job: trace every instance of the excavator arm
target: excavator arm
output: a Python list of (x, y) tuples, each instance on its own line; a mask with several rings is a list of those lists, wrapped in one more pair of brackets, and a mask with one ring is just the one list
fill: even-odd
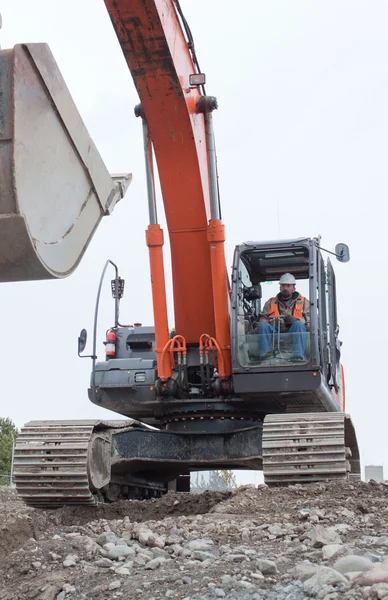
[[(214, 98), (205, 97), (195, 79), (198, 75), (192, 39), (186, 39), (183, 27), (190, 34), (180, 11), (179, 2), (172, 0), (104, 0), (141, 101), (141, 108), (137, 112), (145, 121), (150, 143), (145, 142), (150, 168), (148, 175), (152, 178), (152, 145), (156, 157), (171, 248), (175, 319), (175, 329), (189, 344), (198, 343), (203, 334), (213, 339), (219, 355), (219, 370), (223, 379), (230, 374), (230, 345), (227, 277), (224, 253), (224, 229), (220, 217), (211, 114), (216, 104)], [(167, 324), (162, 258), (155, 259), (155, 247), (162, 247), (162, 238), (156, 218), (152, 218), (147, 237), (150, 248), (155, 322), (159, 372), (167, 377), (169, 371), (161, 361), (162, 350), (168, 342)]]

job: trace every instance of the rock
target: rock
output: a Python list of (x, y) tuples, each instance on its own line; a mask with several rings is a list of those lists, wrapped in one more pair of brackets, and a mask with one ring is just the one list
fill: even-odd
[(59, 590), (57, 586), (51, 585), (46, 586), (40, 591), (44, 592), (39, 596), (39, 600), (55, 600), (57, 595), (58, 595)]
[(237, 563), (243, 562), (245, 561), (249, 561), (249, 557), (247, 555), (240, 553), (242, 554), (237, 554), (232, 553), (223, 556), (229, 561)]
[(160, 557), (162, 557), (166, 559), (169, 558), (169, 553), (165, 550), (161, 548), (157, 547), (156, 547), (152, 549), (153, 558)]
[(65, 560), (71, 560), (75, 562), (78, 562), (79, 560), (79, 556), (76, 554), (68, 554), (65, 558)]
[(138, 556), (147, 560), (151, 560), (151, 559), (155, 558), (155, 550), (151, 550), (143, 548), (140, 548), (138, 551), (137, 556)]
[(66, 533), (64, 537), (67, 539), (73, 539), (77, 538), (82, 537), (82, 534), (79, 532), (69, 532), (71, 533)]
[(147, 541), (147, 545), (151, 547), (164, 548), (165, 544), (164, 538), (161, 536), (155, 534), (151, 534), (150, 536), (149, 534)]
[(128, 545), (128, 542), (130, 542), (130, 539), (128, 535), (127, 534), (126, 538), (123, 537), (117, 538), (116, 545)]
[(118, 589), (121, 587), (121, 582), (118, 580), (113, 580), (109, 585), (108, 589), (111, 591)]
[(247, 548), (249, 549), (243, 549), (243, 553), (250, 558), (256, 557), (257, 555), (257, 550), (252, 548)]
[(151, 553), (151, 555), (146, 554), (142, 553), (139, 553), (136, 558), (136, 560), (143, 560), (145, 564), (156, 557)]
[(380, 563), (384, 561), (384, 557), (379, 554), (371, 552), (366, 552), (363, 554), (365, 558), (368, 558), (373, 563)]
[(355, 579), (361, 575), (362, 575), (363, 572), (361, 571), (353, 571), (345, 573), (345, 577), (350, 581), (354, 580)]
[(145, 528), (139, 530), (137, 538), (141, 544), (142, 544), (146, 545), (148, 541), (149, 537), (153, 535), (151, 531), (149, 529), (145, 529)]
[(226, 596), (225, 591), (221, 588), (214, 588), (214, 593), (217, 598), (224, 598)]
[(208, 549), (215, 546), (212, 540), (208, 539), (197, 539), (188, 542), (184, 544), (184, 548), (185, 548), (191, 551), (195, 551), (197, 550), (199, 551)]
[(340, 558), (334, 563), (333, 568), (340, 573), (343, 574), (350, 572), (360, 571), (364, 572), (369, 570), (373, 567), (373, 563), (368, 559), (361, 556), (353, 555), (348, 555)]
[(115, 569), (115, 573), (119, 575), (128, 575), (130, 574), (130, 570), (128, 568), (122, 567), (118, 567), (120, 568)]
[(122, 557), (135, 556), (135, 551), (131, 547), (120, 545), (122, 546), (115, 546), (108, 551), (108, 553), (107, 557), (114, 560), (115, 559), (119, 559), (117, 558)]
[(264, 577), (263, 573), (262, 573), (259, 571), (255, 572), (252, 572), (250, 577), (258, 581), (264, 581), (265, 578)]
[(192, 582), (191, 578), (188, 576), (184, 576), (182, 579), (182, 583), (188, 585), (190, 585)]
[(341, 538), (333, 528), (326, 528), (321, 525), (317, 525), (312, 528), (311, 536), (313, 547), (320, 548), (326, 545), (333, 544), (342, 544)]
[(115, 544), (111, 543), (113, 542), (109, 542), (105, 544), (104, 543), (103, 549), (108, 552), (109, 551), (115, 547)]
[(195, 550), (192, 554), (193, 558), (202, 562), (206, 560), (214, 560), (217, 558), (211, 552), (201, 551)]
[(277, 572), (277, 568), (276, 563), (270, 560), (262, 559), (256, 559), (256, 564), (260, 572), (264, 575), (276, 574)]
[(154, 570), (158, 568), (159, 566), (165, 562), (166, 562), (164, 558), (160, 557), (156, 558), (155, 558), (146, 563), (145, 568), (146, 569), (150, 570)]
[(322, 557), (325, 561), (329, 559), (333, 556), (338, 553), (340, 553), (346, 548), (344, 544), (329, 544), (322, 547)]
[(388, 583), (388, 561), (381, 563), (377, 563), (373, 568), (363, 573), (363, 575), (356, 579), (356, 583), (360, 585), (367, 586), (372, 586), (376, 584), (383, 583)]
[[(101, 592), (106, 592), (108, 588), (107, 584), (100, 584), (96, 586), (95, 586), (90, 589), (88, 589), (88, 591), (90, 594), (90, 598), (94, 598)], [(103, 597), (106, 598), (106, 594), (105, 593)]]
[(323, 590), (324, 586), (330, 586), (335, 585), (340, 583), (347, 584), (347, 579), (341, 574), (337, 571), (328, 567), (318, 567), (318, 568), (315, 574), (304, 582), (304, 587), (305, 591), (311, 594), (317, 594)]
[(174, 590), (167, 590), (165, 596), (166, 597), (171, 597), (175, 596), (175, 594)]
[(122, 568), (123, 567), (127, 569), (132, 569), (134, 565), (134, 561), (126, 561), (122, 564)]
[(272, 525), (268, 527), (268, 530), (269, 534), (275, 536), (276, 538), (285, 535), (285, 531), (278, 525)]
[(345, 523), (335, 524), (334, 528), (336, 531), (342, 533), (346, 533), (352, 527), (348, 524)]
[(314, 508), (311, 511), (311, 515), (314, 516), (318, 517), (319, 521), (320, 520), (324, 519), (325, 515), (325, 511), (324, 509)]
[(89, 537), (85, 536), (87, 537), (84, 538), (85, 544), (84, 548), (87, 555), (90, 559), (94, 557), (95, 554), (99, 554), (103, 548), (100, 546), (93, 540)]
[(66, 593), (63, 591), (62, 591), (56, 596), (56, 600), (65, 600)]
[(304, 562), (298, 563), (295, 567), (293, 572), (295, 577), (296, 578), (303, 582), (311, 578), (318, 570), (318, 566), (311, 563), (308, 561)]
[(49, 554), (52, 560), (55, 561), (56, 561), (61, 559), (61, 555), (57, 554), (53, 552), (49, 552)]
[(256, 585), (248, 581), (242, 580), (238, 582), (237, 581), (237, 586), (251, 592), (255, 591), (256, 587)]
[(369, 594), (372, 597), (376, 597), (379, 599), (385, 599), (388, 595), (388, 583), (378, 583), (371, 586), (371, 588)]
[(109, 568), (113, 566), (115, 564), (110, 559), (106, 558), (100, 558), (94, 562), (94, 565), (100, 568)]
[(68, 559), (70, 560), (64, 560), (63, 563), (62, 563), (65, 568), (69, 568), (75, 566), (76, 566), (76, 562), (74, 560)]
[(174, 544), (169, 547), (169, 548), (175, 556), (180, 556), (182, 553), (183, 549), (181, 545), (179, 544)]
[(180, 544), (185, 540), (180, 535), (174, 534), (170, 534), (165, 540), (165, 545), (169, 545)]
[(242, 531), (241, 535), (242, 541), (248, 543), (250, 539), (250, 531), (248, 528), (244, 528)]
[(306, 508), (303, 508), (298, 511), (299, 517), (302, 520), (307, 520), (310, 515), (310, 509)]
[(110, 531), (102, 533), (96, 539), (97, 544), (98, 544), (103, 547), (105, 544), (110, 543), (116, 545), (117, 538), (115, 534), (111, 531)]
[(42, 564), (40, 561), (35, 561), (31, 563), (32, 567), (37, 570), (41, 568)]

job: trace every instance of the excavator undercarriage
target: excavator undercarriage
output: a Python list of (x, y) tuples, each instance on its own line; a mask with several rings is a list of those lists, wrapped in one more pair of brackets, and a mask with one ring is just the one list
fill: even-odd
[(354, 430), (349, 416), (344, 414), (317, 413), (312, 414), (271, 415), (255, 425), (242, 423), (225, 434), (209, 433), (208, 423), (201, 421), (203, 433), (177, 432), (163, 431), (147, 428), (134, 421), (64, 421), (30, 422), (24, 426), (18, 439), (15, 454), (15, 477), (18, 493), (29, 506), (52, 508), (72, 504), (93, 504), (99, 501), (111, 502), (126, 498), (146, 499), (159, 496), (170, 489), (190, 491), (179, 486), (186, 472), (219, 468), (245, 468), (263, 470), (265, 481), (268, 485), (308, 483), (330, 479), (346, 479), (360, 476), (360, 464)]

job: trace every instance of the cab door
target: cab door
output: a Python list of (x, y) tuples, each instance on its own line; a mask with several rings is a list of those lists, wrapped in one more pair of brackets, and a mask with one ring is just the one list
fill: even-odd
[(340, 353), (341, 343), (339, 339), (339, 328), (337, 320), (336, 286), (336, 280), (334, 271), (329, 258), (327, 261), (327, 287), (328, 301), (329, 333), (329, 348), (330, 376), (329, 384), (333, 385), (333, 386), (338, 393), (341, 382), (340, 371)]

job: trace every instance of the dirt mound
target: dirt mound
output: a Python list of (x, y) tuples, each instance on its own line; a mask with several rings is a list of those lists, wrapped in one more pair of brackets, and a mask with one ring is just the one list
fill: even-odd
[(205, 492), (201, 494), (188, 494), (170, 493), (159, 499), (146, 501), (121, 501), (114, 504), (102, 504), (94, 506), (65, 507), (61, 509), (51, 510), (44, 510), (29, 508), (19, 499), (16, 491), (8, 488), (0, 488), (0, 560), (10, 552), (20, 547), (31, 538), (37, 539), (41, 534), (51, 532), (58, 527), (82, 526), (92, 521), (103, 519), (108, 520), (121, 519), (127, 516), (130, 520), (139, 522), (153, 520), (159, 520), (172, 515), (181, 515), (204, 514), (208, 512), (216, 505), (230, 497), (231, 492)]
[(23, 502), (19, 500), (15, 490), (0, 487), (0, 560), (14, 550), (21, 547), (29, 538), (35, 538), (52, 527), (49, 515), (43, 511), (35, 511), (25, 506)]
[[(0, 489), (0, 598), (6, 600), (87, 600), (134, 599), (160, 600), (169, 597), (179, 600), (211, 600), (217, 598), (236, 600), (294, 600), (322, 599), (351, 600), (379, 597), (388, 589), (388, 485), (340, 482), (290, 486), (279, 488), (244, 486), (232, 492), (205, 492), (201, 494), (170, 493), (158, 500), (122, 502), (91, 507), (69, 507), (57, 510), (40, 510), (28, 508), (19, 500), (14, 490)], [(358, 574), (354, 580), (335, 569), (340, 556), (344, 558), (350, 572), (368, 569), (364, 579)]]
[(48, 511), (53, 522), (59, 525), (84, 525), (92, 520), (101, 519), (113, 520), (128, 517), (132, 521), (141, 522), (151, 520), (159, 520), (172, 515), (177, 516), (181, 515), (204, 514), (210, 511), (214, 506), (230, 497), (231, 492), (214, 492), (206, 491), (200, 494), (184, 494), (171, 492), (158, 499), (142, 501), (134, 500), (122, 501), (112, 504), (101, 504), (94, 506), (65, 507), (54, 511)]
[(345, 506), (361, 514), (366, 514), (379, 507), (383, 507), (388, 501), (388, 485), (383, 484), (379, 485), (374, 482), (356, 482), (352, 484), (334, 481), (304, 485), (292, 485), (283, 487), (269, 488), (264, 485), (259, 485), (257, 489), (253, 486), (244, 486), (235, 491), (226, 499), (217, 503), (212, 512), (231, 514), (241, 514), (269, 515), (273, 518), (277, 515), (281, 515), (291, 507), (320, 505), (336, 509)]

